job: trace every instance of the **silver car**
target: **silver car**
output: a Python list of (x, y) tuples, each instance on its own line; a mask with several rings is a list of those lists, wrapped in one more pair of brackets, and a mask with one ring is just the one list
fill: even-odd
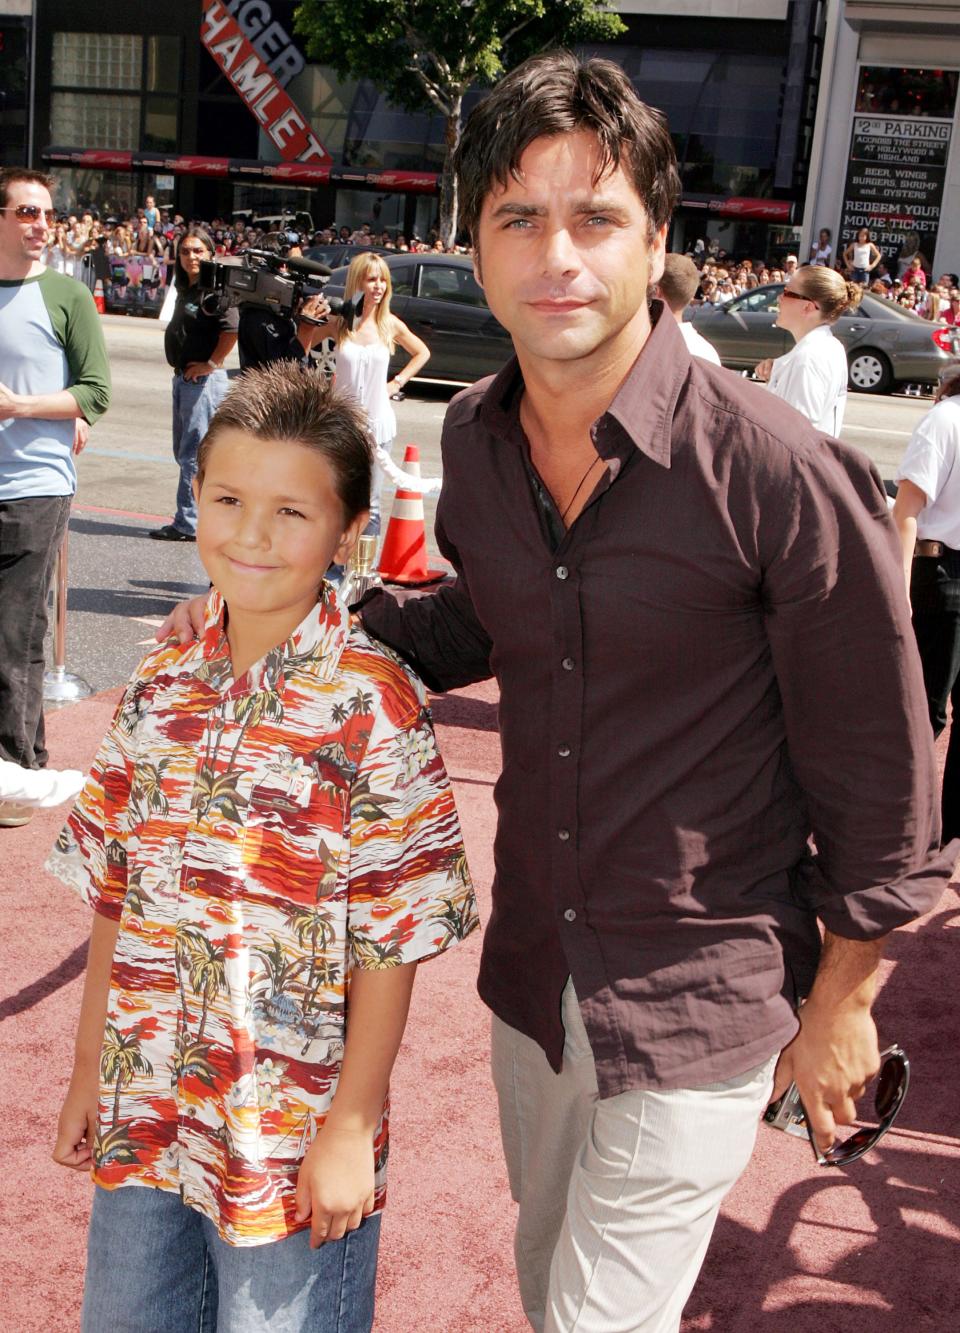
[[(957, 360), (951, 351), (953, 330), (926, 320), (892, 302), (865, 293), (859, 309), (839, 318), (832, 328), (847, 350), (850, 388), (880, 394), (902, 383), (935, 383), (941, 370)], [(691, 319), (694, 326), (717, 349), (723, 365), (735, 369), (752, 369), (761, 359), (783, 355), (795, 345), (793, 336), (775, 325), (782, 283), (755, 288), (718, 306), (705, 305), (694, 309)]]

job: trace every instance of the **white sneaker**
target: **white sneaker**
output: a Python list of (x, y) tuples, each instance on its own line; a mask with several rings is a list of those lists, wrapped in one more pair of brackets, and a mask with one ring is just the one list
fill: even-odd
[(29, 823), (35, 812), (33, 808), (23, 803), (9, 801), (0, 803), (0, 828), (20, 827)]

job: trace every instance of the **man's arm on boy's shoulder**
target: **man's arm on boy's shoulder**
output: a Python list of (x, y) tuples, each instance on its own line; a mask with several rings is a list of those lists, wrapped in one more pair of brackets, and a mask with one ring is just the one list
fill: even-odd
[(457, 549), (446, 533), (441, 509), (438, 513), (435, 531), (439, 549), (455, 570), (456, 579), (431, 593), (401, 601), (386, 592), (373, 592), (359, 607), (362, 623), (369, 633), (396, 651), (434, 692), (452, 689), (490, 678), (492, 642), (477, 615)]
[(379, 590), (368, 595), (358, 608), (361, 620), (367, 632), (394, 650), (411, 666), (430, 689), (439, 692), (464, 686), (491, 677), (490, 656), (492, 644), (476, 617), (463, 575), (458, 573), (457, 578), (437, 591), (400, 601), (390, 593)]

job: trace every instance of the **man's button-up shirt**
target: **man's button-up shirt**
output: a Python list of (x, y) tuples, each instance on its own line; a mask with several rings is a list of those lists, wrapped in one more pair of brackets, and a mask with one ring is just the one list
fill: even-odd
[(453, 400), (443, 430), (444, 483), (436, 516), (439, 547), (459, 572), (456, 585), (400, 606), (381, 593), (362, 608), (366, 626), (412, 661), (434, 688), (450, 688), (494, 674), (499, 682), (503, 770), (495, 792), (498, 810), (492, 914), (485, 937), (479, 987), (500, 1018), (540, 1043), (555, 1069), (562, 1059), (561, 994), (568, 974), (574, 981), (604, 1097), (632, 1087), (688, 1087), (744, 1073), (787, 1043), (796, 1031), (794, 1003), (810, 983), (819, 948), (818, 917), (833, 933), (856, 939), (876, 937), (932, 907), (949, 877), (949, 855), (934, 860), (939, 834), (932, 742), (896, 543), (880, 481), (864, 456), (819, 432), (767, 392), (688, 354), (675, 322), (653, 303), (653, 332), (613, 401), (590, 432), (606, 468), (580, 517), (566, 531), (533, 468), (518, 412), (524, 385), (516, 362)]

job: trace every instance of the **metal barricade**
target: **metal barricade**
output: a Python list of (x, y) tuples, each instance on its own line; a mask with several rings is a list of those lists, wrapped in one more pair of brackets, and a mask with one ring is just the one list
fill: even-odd
[(54, 708), (88, 697), (93, 693), (92, 687), (80, 676), (66, 671), (66, 639), (68, 560), (68, 532), (66, 531), (58, 554), (54, 586), (53, 641), (53, 666), (44, 674), (43, 698), (46, 708)]

